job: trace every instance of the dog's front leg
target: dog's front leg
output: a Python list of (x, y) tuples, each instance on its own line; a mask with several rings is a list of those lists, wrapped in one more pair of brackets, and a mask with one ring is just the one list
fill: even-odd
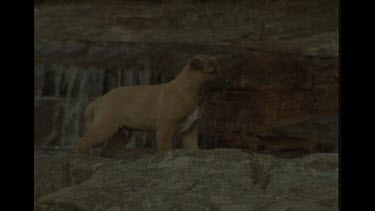
[(163, 152), (167, 151), (172, 150), (172, 141), (176, 125), (175, 123), (167, 122), (169, 123), (163, 122), (164, 123), (160, 123), (156, 132), (157, 152)]
[(187, 150), (197, 150), (198, 148), (198, 121), (195, 121), (193, 124), (186, 133), (183, 134), (182, 139), (183, 148)]

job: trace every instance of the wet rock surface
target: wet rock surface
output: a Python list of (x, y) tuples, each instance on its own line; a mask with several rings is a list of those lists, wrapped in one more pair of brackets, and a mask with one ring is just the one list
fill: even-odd
[(198, 210), (338, 210), (338, 157), (336, 153), (312, 154), (301, 158), (289, 159), (281, 159), (269, 155), (257, 154), (252, 156), (240, 150), (232, 149), (217, 149), (215, 150), (204, 150), (189, 152), (178, 150), (162, 154), (149, 154), (132, 159), (106, 159), (88, 155), (82, 156), (77, 156), (68, 151), (55, 150), (45, 151), (35, 150), (35, 210), (52, 210), (78, 210)]

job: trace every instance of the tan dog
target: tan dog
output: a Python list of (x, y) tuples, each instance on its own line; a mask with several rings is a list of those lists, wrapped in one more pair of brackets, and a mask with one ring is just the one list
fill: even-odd
[(181, 135), (183, 148), (192, 150), (198, 148), (197, 139), (197, 130), (201, 107), (207, 98), (207, 93), (220, 89), (225, 82), (218, 74), (218, 65), (213, 58), (205, 56), (195, 56), (185, 65), (181, 73), (173, 80), (167, 83), (156, 85), (148, 85), (128, 86), (117, 88), (90, 103), (84, 112), (86, 131), (76, 147), (76, 153), (86, 153), (92, 147), (101, 143), (106, 142), (102, 152), (102, 156), (111, 157), (120, 150), (126, 144), (134, 130), (153, 130), (156, 132), (157, 150), (160, 152), (172, 149), (172, 139), (176, 132)]

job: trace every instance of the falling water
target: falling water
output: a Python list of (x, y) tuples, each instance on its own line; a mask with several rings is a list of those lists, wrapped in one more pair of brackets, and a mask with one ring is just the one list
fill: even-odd
[[(35, 100), (36, 104), (41, 103), (48, 100), (52, 100), (60, 105), (56, 107), (50, 117), (44, 117), (51, 119), (51, 125), (38, 125), (39, 120), (36, 123), (36, 128), (41, 127), (48, 127), (48, 133), (41, 142), (46, 146), (53, 146), (70, 147), (74, 146), (83, 132), (83, 112), (85, 108), (92, 99), (102, 95), (106, 92), (114, 88), (121, 86), (140, 84), (152, 84), (152, 75), (149, 62), (145, 60), (143, 69), (138, 70), (127, 67), (115, 70), (107, 70), (99, 68), (83, 68), (78, 66), (50, 65), (37, 65), (35, 68)], [(153, 135), (149, 133), (135, 133), (130, 141), (129, 146), (141, 146), (150, 145), (153, 139)]]

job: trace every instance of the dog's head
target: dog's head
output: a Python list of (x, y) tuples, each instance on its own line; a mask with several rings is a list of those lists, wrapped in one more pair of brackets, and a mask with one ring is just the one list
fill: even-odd
[(202, 86), (206, 91), (213, 92), (218, 91), (224, 88), (228, 83), (225, 79), (220, 71), (219, 66), (215, 58), (203, 55), (199, 55), (191, 58), (185, 67), (189, 73), (190, 78)]

